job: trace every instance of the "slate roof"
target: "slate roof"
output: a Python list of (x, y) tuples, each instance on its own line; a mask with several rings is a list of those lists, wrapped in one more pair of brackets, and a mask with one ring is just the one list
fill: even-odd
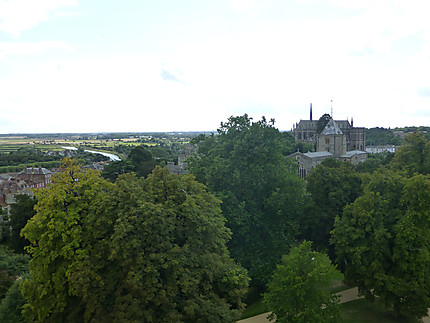
[(333, 119), (330, 119), (329, 121), (321, 133), (323, 135), (342, 135), (343, 133), (337, 124)]
[(310, 158), (327, 157), (333, 156), (334, 155), (330, 152), (326, 151), (322, 151), (318, 152), (309, 152), (302, 154)]

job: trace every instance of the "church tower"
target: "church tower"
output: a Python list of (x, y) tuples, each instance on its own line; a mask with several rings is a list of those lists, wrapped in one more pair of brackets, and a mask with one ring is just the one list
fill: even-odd
[(317, 145), (317, 151), (327, 151), (331, 153), (336, 157), (338, 157), (346, 153), (347, 149), (347, 140), (346, 136), (334, 120), (331, 118), (323, 130), (318, 136)]

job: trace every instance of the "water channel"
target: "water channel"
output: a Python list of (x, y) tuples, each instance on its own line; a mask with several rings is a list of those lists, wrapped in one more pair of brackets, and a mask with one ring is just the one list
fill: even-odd
[[(99, 154), (107, 157), (110, 158), (111, 161), (121, 161), (121, 159), (116, 155), (109, 153), (96, 151), (90, 150), (84, 150), (85, 152)], [(66, 147), (67, 146), (62, 146), (63, 149), (70, 150), (77, 150), (78, 148), (72, 146)]]

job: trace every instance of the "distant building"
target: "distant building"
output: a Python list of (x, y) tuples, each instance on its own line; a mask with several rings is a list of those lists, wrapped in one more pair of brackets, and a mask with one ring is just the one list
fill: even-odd
[(357, 128), (353, 127), (353, 122), (350, 124), (348, 120), (340, 120), (336, 121), (331, 118), (328, 122), (323, 130), (318, 135), (317, 130), (318, 120), (312, 120), (312, 106), (311, 104), (310, 116), (310, 120), (302, 120), (294, 127), (293, 132), (297, 141), (315, 144), (316, 152), (308, 152), (306, 153), (296, 152), (288, 156), (298, 161), (300, 175), (303, 179), (308, 175), (310, 171), (327, 158), (334, 158), (343, 161), (348, 161), (355, 165), (365, 160), (368, 154), (365, 150), (365, 128)]
[(178, 163), (176, 164), (173, 162), (169, 162), (167, 163), (167, 167), (170, 173), (176, 174), (180, 175), (188, 173), (187, 167), (187, 163), (185, 161), (187, 156), (184, 154), (178, 156)]
[(397, 148), (395, 145), (387, 145), (385, 146), (367, 146), (366, 149), (367, 152), (372, 154), (386, 152), (395, 153)]
[(15, 195), (19, 194), (23, 194), (34, 195), (30, 188), (25, 181), (17, 179), (11, 175), (8, 179), (0, 179), (0, 207), (6, 210), (9, 215), (10, 209), (10, 205), (15, 203)]
[(51, 182), (52, 172), (45, 168), (39, 167), (40, 168), (27, 167), (24, 170), (19, 173), (18, 173), (17, 177), (18, 179), (26, 182), (29, 188), (46, 188)]
[[(351, 123), (347, 120), (333, 120), (342, 134), (345, 135), (346, 145), (346, 151), (357, 150), (365, 151), (366, 147), (366, 142), (365, 127), (353, 127), (353, 121), (351, 118)], [(318, 141), (317, 126), (318, 120), (312, 120), (312, 105), (311, 103), (310, 112), (310, 120), (300, 120), (300, 122), (295, 124), (292, 131), (295, 137), (296, 141), (314, 144), (316, 145)]]

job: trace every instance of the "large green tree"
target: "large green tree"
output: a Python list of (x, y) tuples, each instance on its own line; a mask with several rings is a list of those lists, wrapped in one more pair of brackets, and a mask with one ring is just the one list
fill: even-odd
[[(353, 202), (363, 192), (361, 187), (362, 181), (360, 175), (355, 170), (352, 164), (348, 162), (341, 162), (334, 159), (327, 159), (315, 168), (306, 178), (307, 182), (306, 186), (307, 190), (311, 195), (311, 200), (301, 221), (301, 233), (303, 238), (313, 241), (315, 247), (319, 250), (329, 251), (329, 246), (330, 232), (333, 228), (335, 217), (342, 214), (344, 207), (348, 204)], [(332, 249), (329, 256), (333, 257)]]
[(296, 164), (284, 156), (285, 149), (284, 137), (274, 126), (274, 120), (268, 121), (263, 117), (261, 121), (254, 122), (246, 114), (238, 117), (231, 117), (218, 129), (218, 133), (199, 141), (199, 155), (190, 161), (190, 171), (223, 201), (221, 205), (228, 226), (234, 234), (228, 245), (232, 255), (241, 265), (248, 269), (254, 284), (260, 287), (264, 286), (282, 255), (287, 253), (295, 237), (298, 228), (297, 221), (303, 211), (304, 183), (299, 177)]
[(335, 269), (327, 255), (313, 251), (311, 242), (305, 241), (300, 245), (291, 249), (290, 253), (282, 258), (282, 263), (278, 265), (271, 280), (268, 285), (268, 289), (264, 296), (264, 301), (268, 309), (272, 312), (268, 319), (281, 323), (286, 322), (302, 323), (315, 322), (325, 323), (326, 322), (341, 322), (340, 309), (338, 305), (339, 299), (336, 295), (331, 293), (329, 288), (333, 282), (342, 278), (342, 274)]
[(226, 245), (231, 232), (225, 227), (218, 200), (206, 191), (204, 186), (196, 182), (191, 175), (181, 177), (169, 174), (167, 169), (156, 168), (147, 179), (138, 178), (131, 174), (121, 175), (115, 183), (110, 183), (102, 179), (97, 172), (81, 171), (79, 166), (67, 160), (63, 171), (55, 176), (50, 189), (38, 192), (37, 212), (22, 231), (32, 244), (28, 249), (32, 257), (30, 264), (31, 277), (23, 282), (21, 287), (27, 302), (24, 306), (26, 316), (30, 321), (46, 322), (232, 322), (237, 319), (243, 306), (241, 299), (246, 291), (247, 279), (246, 271), (237, 266), (229, 257)]
[(388, 306), (392, 306), (395, 314), (399, 315), (421, 317), (427, 315), (427, 310), (430, 305), (430, 232), (430, 176), (417, 175), (407, 179), (399, 174), (387, 171), (373, 174), (369, 183), (365, 185), (363, 194), (356, 201), (345, 208), (343, 216), (336, 218), (332, 239), (335, 246), (339, 262), (346, 266), (346, 279), (351, 283), (357, 285), (361, 294), (372, 300), (375, 296), (379, 296)]

